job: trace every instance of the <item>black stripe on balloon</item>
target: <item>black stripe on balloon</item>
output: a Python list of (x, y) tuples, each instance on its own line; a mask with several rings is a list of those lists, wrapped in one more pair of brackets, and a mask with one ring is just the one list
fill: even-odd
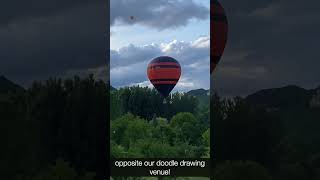
[(152, 66), (148, 67), (148, 69), (152, 69), (161, 68), (178, 68), (176, 69), (181, 68), (179, 66), (171, 65), (154, 65), (156, 66)]
[(151, 79), (150, 81), (152, 82), (163, 81), (177, 81), (180, 79)]
[(165, 98), (168, 97), (168, 96), (173, 88), (175, 87), (175, 84), (155, 84), (154, 86), (158, 91), (158, 92), (164, 96)]
[(211, 16), (211, 20), (221, 22), (227, 22), (227, 17), (225, 15), (221, 14), (214, 14)]
[(179, 64), (178, 61), (171, 57), (167, 56), (162, 56), (157, 58), (156, 58), (151, 61), (151, 63), (166, 62), (174, 62), (178, 64)]

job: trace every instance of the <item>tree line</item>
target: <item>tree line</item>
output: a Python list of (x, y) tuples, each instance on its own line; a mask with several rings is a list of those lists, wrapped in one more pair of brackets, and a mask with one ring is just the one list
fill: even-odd
[(108, 87), (104, 82), (94, 80), (93, 76), (81, 79), (78, 76), (71, 79), (62, 80), (57, 78), (53, 78), (43, 82), (34, 82), (32, 86), (26, 90), (18, 93), (11, 93), (3, 94), (0, 100), (0, 112), (1, 126), (0, 135), (3, 145), (0, 149), (0, 175), (2, 179), (84, 179), (91, 179), (95, 178), (99, 179), (106, 176), (108, 141), (107, 136), (108, 128), (108, 115), (107, 111), (108, 105)]
[(132, 158), (189, 158), (209, 157), (209, 147), (210, 137), (209, 132), (210, 128), (209, 119), (209, 104), (206, 106), (199, 106), (199, 102), (196, 97), (183, 93), (176, 92), (171, 95), (165, 100), (156, 90), (145, 87), (133, 86), (110, 91), (111, 125), (110, 135), (111, 139), (111, 156), (119, 158), (127, 157)]
[[(57, 78), (50, 79), (44, 82), (36, 82), (27, 90), (2, 93), (0, 97), (0, 138), (2, 145), (0, 149), (0, 175), (2, 179), (18, 179), (27, 180), (50, 179), (100, 179), (106, 175), (107, 159), (109, 146), (108, 134), (111, 138), (111, 156), (116, 157), (125, 157), (129, 156), (142, 157), (208, 157), (210, 144), (215, 163), (213, 171), (214, 180), (269, 179), (282, 180), (293, 179), (317, 180), (320, 176), (320, 136), (319, 132), (320, 122), (320, 110), (307, 107), (278, 108), (257, 106), (240, 97), (226, 99), (212, 93), (210, 106), (200, 106), (196, 97), (177, 93), (172, 95), (164, 105), (163, 99), (155, 90), (138, 87), (125, 88), (109, 92), (109, 85), (90, 76), (86, 78), (75, 77), (71, 79), (62, 80)], [(110, 107), (111, 114), (107, 114)], [(107, 129), (109, 122), (111, 129)]]

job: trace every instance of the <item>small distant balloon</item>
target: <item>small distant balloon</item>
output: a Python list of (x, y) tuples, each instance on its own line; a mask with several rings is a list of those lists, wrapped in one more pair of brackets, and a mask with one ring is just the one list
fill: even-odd
[(179, 62), (175, 59), (171, 57), (167, 56), (161, 56), (152, 60), (149, 64), (147, 70), (147, 74), (149, 79), (158, 92), (166, 98), (168, 97), (168, 96), (179, 80), (181, 75), (181, 68)]

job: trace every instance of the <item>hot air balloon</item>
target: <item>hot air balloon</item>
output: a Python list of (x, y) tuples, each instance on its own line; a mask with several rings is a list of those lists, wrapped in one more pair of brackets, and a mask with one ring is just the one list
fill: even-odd
[(211, 37), (210, 44), (211, 48), (210, 57), (211, 61), (210, 66), (210, 74), (213, 74), (212, 73), (219, 62), (222, 55), (224, 51), (227, 39), (228, 31), (228, 23), (226, 15), (224, 10), (220, 3), (216, 0), (211, 0), (210, 5), (210, 10), (211, 8), (210, 15), (211, 20), (210, 25)]
[(149, 64), (147, 70), (147, 74), (149, 79), (158, 92), (166, 98), (170, 93), (177, 83), (178, 82), (181, 75), (181, 68), (179, 62), (175, 59), (171, 57), (167, 56), (161, 56), (152, 60)]

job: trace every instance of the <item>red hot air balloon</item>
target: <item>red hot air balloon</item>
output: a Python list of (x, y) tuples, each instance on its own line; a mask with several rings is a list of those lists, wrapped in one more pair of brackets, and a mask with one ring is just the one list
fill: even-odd
[(211, 8), (210, 15), (211, 20), (210, 24), (211, 38), (210, 42), (211, 50), (210, 54), (211, 58), (210, 69), (210, 73), (211, 75), (216, 66), (219, 62), (225, 48), (228, 32), (228, 23), (226, 15), (224, 10), (220, 3), (216, 0), (211, 0), (210, 5), (210, 10)]
[(161, 56), (154, 59), (150, 62), (148, 66), (147, 73), (149, 79), (158, 92), (164, 96), (166, 99), (170, 93), (177, 83), (178, 82), (181, 75), (181, 69), (180, 65), (178, 61), (171, 57), (165, 56)]

